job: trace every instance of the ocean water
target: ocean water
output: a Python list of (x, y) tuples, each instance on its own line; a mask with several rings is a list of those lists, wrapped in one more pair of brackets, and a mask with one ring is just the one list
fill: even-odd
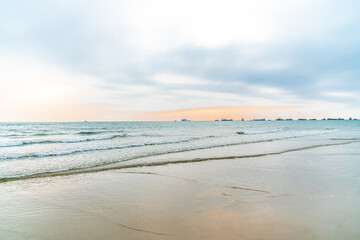
[[(266, 121), (262, 122), (248, 121), (218, 122), (189, 122), (71, 122), (41, 123), (0, 123), (0, 181), (6, 181), (12, 178), (31, 176), (35, 174), (50, 172), (56, 172), (100, 166), (126, 161), (130, 163), (138, 158), (190, 151), (200, 149), (210, 149), (223, 146), (241, 145), (245, 144), (249, 145), (264, 142), (274, 142), (289, 139), (300, 139), (310, 136), (320, 136), (331, 139), (338, 136), (338, 140), (359, 140), (360, 132), (360, 121)], [(341, 136), (346, 136), (346, 139), (341, 139)]]
[(353, 239), (358, 239), (360, 215), (360, 161), (360, 121), (271, 121), (259, 122), (249, 121), (213, 122), (94, 122), (60, 123), (0, 123), (0, 239), (182, 239)]

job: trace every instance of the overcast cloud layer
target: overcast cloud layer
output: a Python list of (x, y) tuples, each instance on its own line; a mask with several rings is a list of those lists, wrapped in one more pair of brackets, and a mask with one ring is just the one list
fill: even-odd
[[(238, 114), (218, 110), (223, 116), (252, 118), (259, 117), (360, 117), (360, 1), (268, 1), (264, 0), (244, 1), (63, 1), (0, 1), (0, 121), (121, 120), (171, 120), (184, 117), (199, 119), (218, 117), (213, 111), (210, 115), (185, 114), (188, 109), (230, 109), (239, 108)], [(244, 107), (268, 107), (274, 111), (247, 112)]]

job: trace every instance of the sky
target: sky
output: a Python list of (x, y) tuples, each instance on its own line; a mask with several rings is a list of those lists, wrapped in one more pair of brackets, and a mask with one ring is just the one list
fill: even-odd
[(186, 118), (193, 120), (211, 120), (225, 118), (241, 119), (266, 118), (360, 118), (360, 0), (296, 0), (254, 0), (250, 1), (232, 0), (184, 0), (180, 1), (166, 0), (97, 1), (87, 0), (18, 1), (2, 0), (0, 4), (0, 121), (139, 121), (172, 120)]

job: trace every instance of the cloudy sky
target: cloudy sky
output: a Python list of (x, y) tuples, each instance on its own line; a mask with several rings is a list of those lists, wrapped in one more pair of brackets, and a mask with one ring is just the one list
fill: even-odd
[(360, 117), (360, 1), (342, 0), (333, 1), (319, 0), (272, 0), (233, 1), (189, 0), (175, 1), (169, 0), (93, 1), (89, 0), (15, 1), (5, 0), (0, 2), (0, 121), (67, 121), (100, 120), (171, 120), (185, 118), (196, 120), (212, 120), (224, 117), (238, 119), (290, 117), (294, 118), (351, 117)]

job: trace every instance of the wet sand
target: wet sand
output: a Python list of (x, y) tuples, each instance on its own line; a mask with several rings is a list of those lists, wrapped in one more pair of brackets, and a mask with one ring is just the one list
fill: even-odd
[[(262, 143), (254, 146), (236, 146), (157, 156), (147, 159), (138, 159), (134, 166), (122, 168), (124, 163), (84, 172), (12, 181), (0, 183), (0, 239), (357, 239), (360, 234), (359, 226), (360, 218), (360, 182), (359, 169), (360, 145), (358, 141), (313, 139), (312, 145), (304, 139), (302, 144), (297, 140), (291, 141)], [(188, 163), (180, 162), (187, 159), (192, 161)], [(147, 164), (154, 161), (160, 164)], [(177, 164), (169, 164), (170, 160)]]

